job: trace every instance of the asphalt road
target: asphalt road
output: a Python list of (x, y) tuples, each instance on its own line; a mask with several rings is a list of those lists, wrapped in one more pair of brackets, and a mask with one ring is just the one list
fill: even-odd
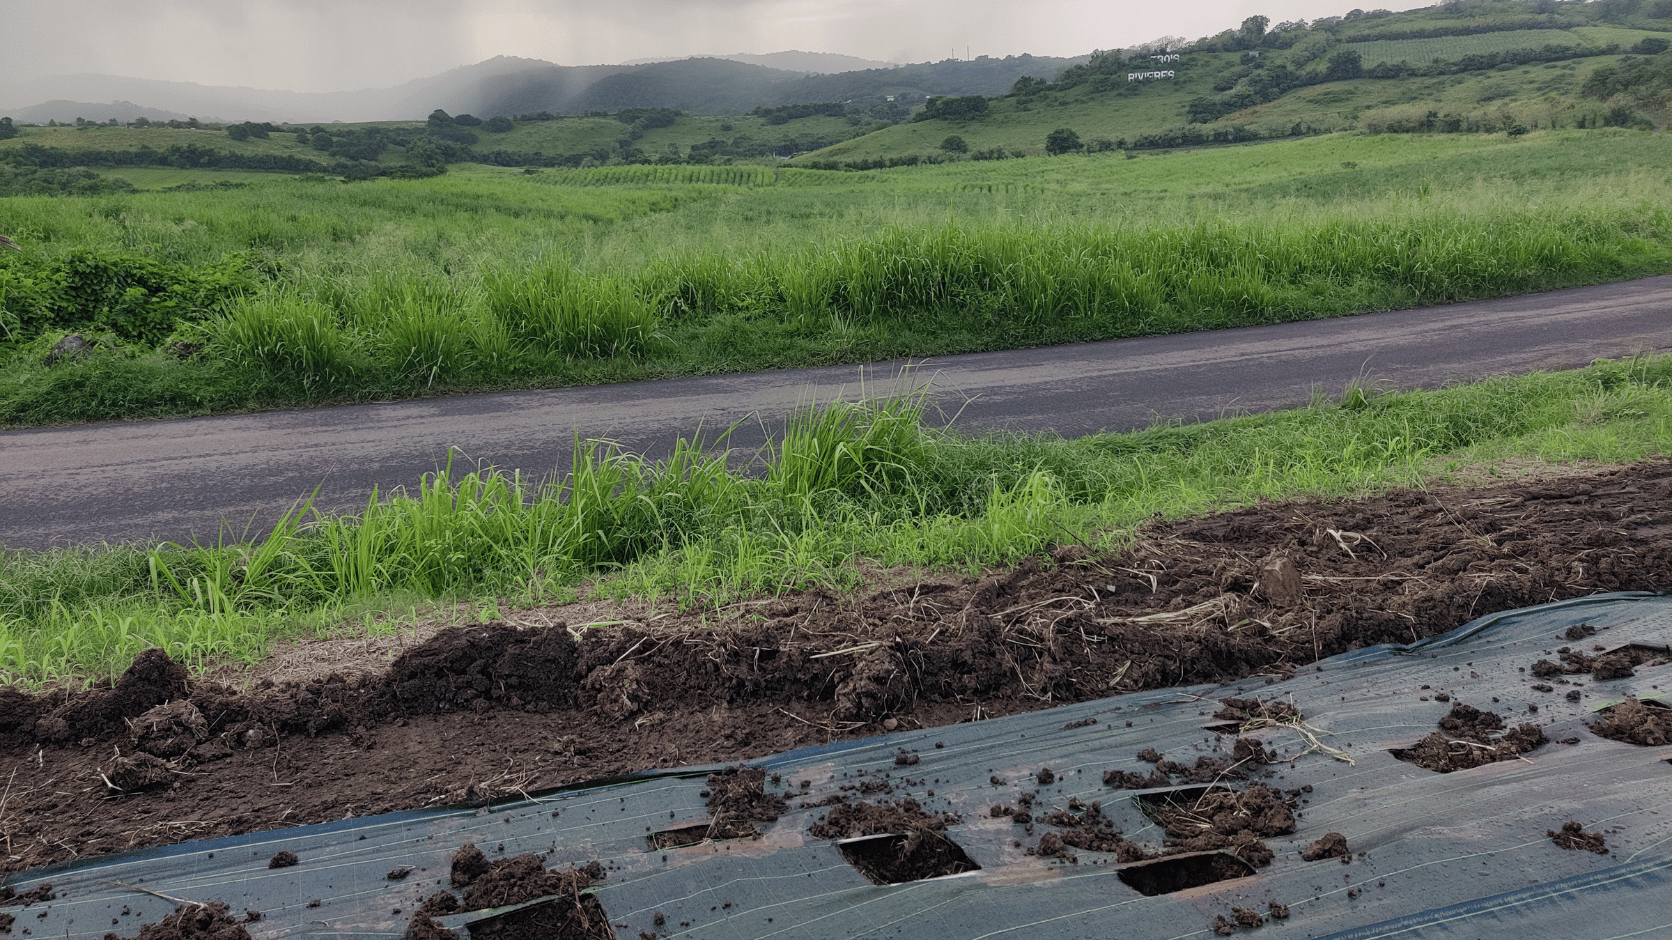
[[(0, 432), (0, 543), (12, 549), (156, 539), (190, 542), (258, 531), (316, 486), (320, 508), (351, 511), (364, 506), (372, 490), (413, 484), (457, 453), (454, 466), (488, 464), (538, 477), (568, 466), (573, 439), (602, 437), (655, 457), (680, 437), (742, 423), (730, 442), (737, 453), (750, 454), (796, 405), (894, 389), (902, 362), (577, 388), (473, 395), (454, 398), (181, 420), (112, 423)], [(966, 430), (1051, 430), (1066, 436), (1142, 427), (1157, 420), (1207, 418), (1303, 405), (1316, 389), (1335, 395), (1355, 380), (1402, 388), (1432, 387), (1488, 375), (1568, 368), (1634, 352), (1672, 349), (1672, 275), (1629, 282), (1450, 306), (1272, 326), (949, 357), (916, 364), (908, 381), (929, 385), (938, 403)]]

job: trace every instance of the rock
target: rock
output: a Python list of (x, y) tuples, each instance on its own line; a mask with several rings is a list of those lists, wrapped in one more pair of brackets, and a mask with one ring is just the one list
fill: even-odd
[(46, 365), (51, 366), (67, 359), (81, 360), (91, 355), (93, 347), (81, 334), (71, 334), (64, 337), (53, 346), (44, 361)]

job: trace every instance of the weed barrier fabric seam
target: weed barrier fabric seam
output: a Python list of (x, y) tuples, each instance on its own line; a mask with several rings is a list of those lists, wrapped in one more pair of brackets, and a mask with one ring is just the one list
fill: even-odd
[[(421, 900), (447, 887), (449, 859), (463, 842), (474, 842), (492, 859), (536, 852), (554, 869), (600, 861), (607, 875), (593, 890), (621, 937), (822, 938), (909, 935), (1052, 938), (1209, 936), (1214, 917), (1280, 903), (1292, 916), (1264, 923), (1260, 937), (1452, 937), (1510, 928), (1527, 935), (1647, 935), (1668, 928), (1663, 899), (1672, 883), (1672, 749), (1605, 740), (1588, 730), (1597, 710), (1626, 697), (1672, 699), (1672, 665), (1640, 666), (1632, 676), (1603, 681), (1575, 674), (1545, 693), (1530, 667), (1568, 645), (1592, 655), (1631, 644), (1672, 645), (1672, 597), (1616, 593), (1487, 616), (1423, 643), (1361, 650), (1304, 667), (1287, 681), (1255, 676), (1227, 686), (1191, 686), (1119, 696), (1002, 718), (805, 748), (763, 759), (769, 792), (786, 794), (790, 810), (754, 837), (655, 850), (648, 839), (656, 832), (705, 825), (707, 768), (685, 767), (542, 794), (505, 805), (416, 811), (186, 844), (28, 873), (11, 882), (20, 891), (51, 881), (59, 899), (8, 911), (37, 936), (132, 936), (176, 905), (137, 889), (262, 912), (248, 927), (253, 937), (400, 937)], [(1149, 850), (1161, 850), (1163, 833), (1131, 797), (1103, 784), (1103, 771), (1152, 772), (1136, 755), (1149, 747), (1180, 763), (1229, 755), (1231, 738), (1206, 730), (1223, 697), (1292, 702), (1301, 721), (1246, 732), (1279, 756), (1256, 780), (1295, 794), (1296, 831), (1264, 839), (1276, 857), (1249, 876), (1149, 897), (1126, 884), (1113, 854), (1074, 849), (1074, 861), (1027, 854), (1056, 829), (1037, 818), (1078, 801), (1099, 801), (1112, 825)], [(930, 814), (952, 813), (945, 833), (979, 869), (946, 877), (879, 886), (847, 862), (836, 842), (809, 833), (834, 797), (885, 803), (910, 796)], [(1434, 731), (1456, 702), (1539, 725), (1550, 742), (1514, 759), (1441, 774), (1394, 757)], [(1562, 850), (1545, 835), (1570, 819), (1604, 836), (1610, 854)], [(1300, 851), (1328, 831), (1345, 835), (1350, 861), (1303, 861)], [(1029, 793), (1037, 800), (1031, 827), (989, 813)], [(299, 865), (269, 870), (268, 859), (279, 850), (297, 853)], [(475, 915), (451, 915), (441, 921), (465, 932)], [(1597, 632), (1569, 641), (1566, 631), (1583, 623)]]

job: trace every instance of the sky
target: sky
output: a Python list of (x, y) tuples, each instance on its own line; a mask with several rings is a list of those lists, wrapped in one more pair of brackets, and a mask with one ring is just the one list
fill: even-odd
[[(94, 73), (205, 84), (317, 92), (392, 86), (500, 55), (540, 59), (563, 65), (612, 64), (631, 59), (796, 50), (839, 53), (883, 61), (917, 62), (969, 56), (1022, 54), (1069, 56), (1171, 36), (1193, 39), (1234, 27), (1251, 14), (1268, 15), (1272, 23), (1344, 14), (1355, 0), (1190, 0), (1171, 3), (1154, 0), (614, 0), (0, 0), (0, 19), (5, 25), (4, 77), (14, 81), (65, 74)], [(1387, 4), (1396, 11), (1429, 5), (1431, 1)]]

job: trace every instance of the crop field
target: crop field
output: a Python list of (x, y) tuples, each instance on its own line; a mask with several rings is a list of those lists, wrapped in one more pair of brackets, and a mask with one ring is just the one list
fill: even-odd
[(1638, 31), (1620, 30), (1589, 36), (1580, 30), (1513, 30), (1464, 36), (1401, 40), (1376, 40), (1350, 43), (1347, 47), (1360, 53), (1366, 67), (1386, 62), (1407, 62), (1417, 66), (1434, 61), (1455, 61), (1465, 56), (1543, 47), (1548, 44), (1601, 46), (1626, 39), (1628, 44), (1635, 41)]

